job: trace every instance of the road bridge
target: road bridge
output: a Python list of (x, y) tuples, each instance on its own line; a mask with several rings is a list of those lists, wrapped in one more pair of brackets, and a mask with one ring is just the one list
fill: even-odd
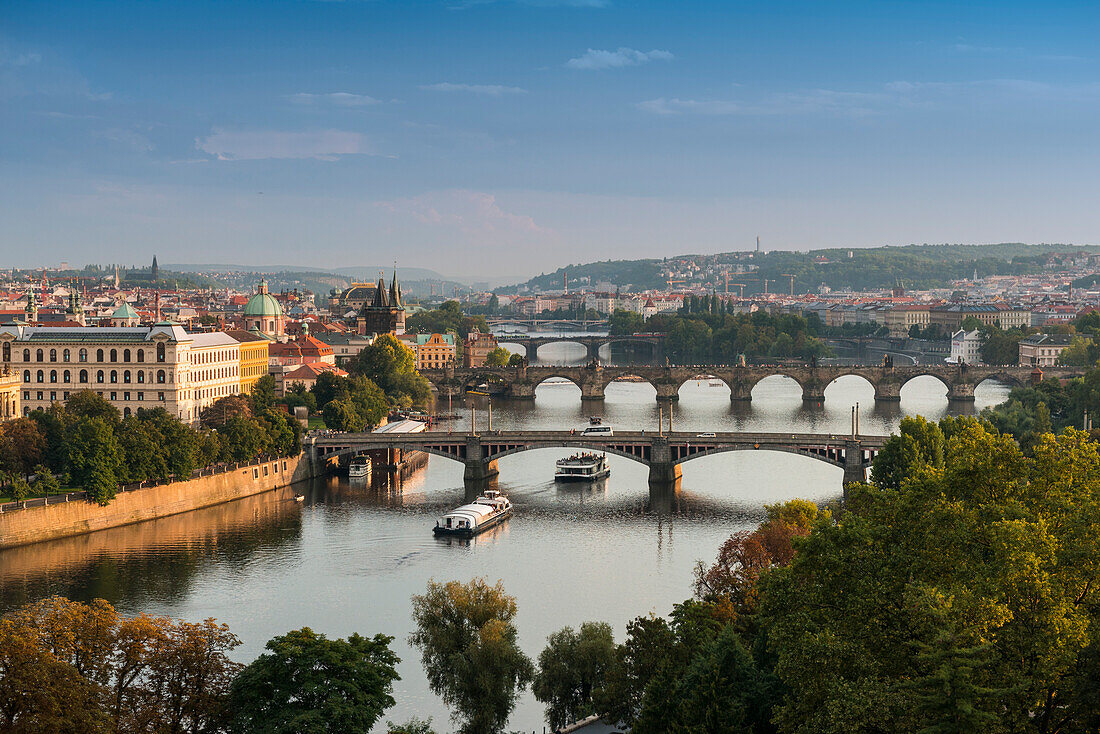
[(827, 385), (842, 377), (852, 375), (863, 378), (874, 387), (876, 401), (899, 401), (902, 388), (909, 380), (929, 375), (945, 385), (949, 401), (973, 402), (975, 387), (987, 380), (994, 380), (1013, 387), (1026, 385), (1040, 379), (1063, 378), (1083, 375), (1082, 367), (1050, 367), (1039, 373), (1029, 366), (993, 366), (985, 367), (952, 365), (858, 366), (849, 365), (809, 366), (638, 366), (606, 367), (597, 365), (575, 367), (535, 366), (508, 368), (454, 368), (421, 371), (441, 396), (458, 395), (481, 384), (490, 384), (503, 398), (534, 399), (537, 386), (548, 379), (559, 378), (573, 382), (580, 388), (582, 400), (603, 400), (607, 385), (622, 378), (639, 378), (654, 385), (658, 402), (678, 400), (679, 387), (695, 379), (718, 379), (730, 388), (732, 401), (748, 401), (752, 399), (752, 389), (760, 381), (770, 376), (783, 375), (795, 380), (801, 388), (803, 400), (810, 403), (823, 403)]
[(487, 317), (486, 321), (490, 327), (496, 327), (515, 326), (520, 328), (536, 330), (540, 328), (551, 329), (571, 329), (585, 331), (590, 330), (607, 329), (609, 325), (609, 320), (562, 319), (507, 317)]
[(888, 437), (868, 435), (725, 432), (704, 436), (691, 432), (619, 432), (612, 436), (585, 436), (572, 431), (537, 431), (519, 430), (453, 434), (435, 431), (415, 433), (342, 433), (310, 437), (306, 445), (315, 464), (372, 450), (397, 449), (403, 451), (422, 451), (461, 462), (465, 465), (464, 478), (475, 483), (498, 475), (497, 460), (527, 450), (546, 448), (582, 449), (626, 457), (649, 467), (650, 487), (674, 489), (681, 476), (681, 465), (693, 459), (731, 451), (779, 451), (801, 455), (842, 468), (844, 484), (864, 481), (871, 462)]
[(586, 362), (598, 360), (600, 351), (603, 347), (615, 344), (644, 345), (649, 349), (651, 360), (655, 363), (663, 362), (665, 334), (632, 335), (610, 336), (534, 336), (526, 335), (497, 335), (497, 343), (522, 346), (526, 359), (533, 362), (537, 357), (539, 348), (545, 344), (568, 343), (580, 344), (586, 351)]

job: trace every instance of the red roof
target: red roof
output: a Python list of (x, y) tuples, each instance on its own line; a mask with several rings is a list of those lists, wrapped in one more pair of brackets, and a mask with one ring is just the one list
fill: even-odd
[(284, 381), (305, 380), (316, 380), (319, 375), (325, 372), (331, 372), (339, 376), (344, 377), (349, 376), (347, 372), (333, 365), (322, 362), (311, 362), (313, 363), (303, 364), (291, 372), (284, 375)]

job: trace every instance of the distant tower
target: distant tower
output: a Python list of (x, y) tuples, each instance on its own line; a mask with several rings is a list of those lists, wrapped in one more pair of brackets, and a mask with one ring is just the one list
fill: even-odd
[(760, 252), (760, 238), (758, 235), (756, 238), (756, 253), (759, 254)]
[(25, 320), (29, 323), (37, 322), (38, 310), (38, 304), (37, 297), (33, 289), (29, 291), (27, 304), (25, 308)]
[(395, 267), (394, 276), (388, 292), (381, 272), (375, 287), (373, 300), (364, 303), (357, 316), (357, 329), (360, 334), (383, 334), (387, 333), (400, 334), (405, 333), (405, 311), (401, 291), (397, 281)]
[(73, 288), (69, 294), (68, 312), (70, 319), (83, 325), (85, 324), (85, 319), (81, 300), (75, 288)]
[(159, 269), (156, 255), (154, 255), (152, 260), (151, 273), (151, 278), (154, 284), (158, 283), (159, 279)]
[(117, 263), (114, 267), (114, 287), (117, 291), (120, 286), (120, 282), (118, 268)]

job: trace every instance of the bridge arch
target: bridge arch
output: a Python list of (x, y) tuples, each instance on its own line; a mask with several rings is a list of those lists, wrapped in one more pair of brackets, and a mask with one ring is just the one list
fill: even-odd
[(801, 394), (805, 394), (805, 386), (801, 380), (788, 371), (781, 369), (776, 369), (775, 371), (752, 382), (746, 386), (754, 401), (759, 398), (755, 391), (761, 384), (769, 381), (773, 384), (782, 384), (782, 381), (775, 378), (786, 378), (794, 381), (798, 388)]
[(975, 388), (989, 381), (998, 382), (1006, 385), (1011, 388), (1020, 387), (1025, 387), (1030, 383), (1025, 379), (1021, 379), (1006, 372), (995, 372), (983, 376), (974, 383)]
[(802, 456), (842, 468), (844, 467), (844, 453), (837, 448), (835, 457), (825, 450), (819, 452), (802, 448), (771, 445), (762, 445), (758, 447), (751, 445), (727, 445), (710, 448), (701, 448), (696, 452), (674, 460), (673, 465), (681, 465), (695, 459), (731, 452), (746, 451), (765, 451), (789, 453)]
[(605, 392), (608, 387), (614, 383), (627, 384), (644, 384), (652, 388), (655, 392), (659, 392), (657, 384), (643, 375), (637, 373), (641, 371), (632, 371), (628, 369), (624, 369), (611, 374), (604, 374), (602, 381), (602, 388)]
[(496, 453), (488, 454), (485, 458), (490, 461), (495, 461), (509, 456), (534, 450), (547, 449), (574, 449), (594, 451), (623, 457), (649, 467), (649, 461), (643, 456), (630, 453), (624, 450), (608, 446), (593, 446), (591, 442), (561, 440), (553, 442), (533, 444), (513, 447)]
[(582, 337), (555, 337), (532, 342), (530, 348), (527, 349), (527, 356), (530, 361), (541, 360), (540, 352), (542, 348), (551, 345), (568, 344), (577, 346), (584, 351), (586, 360), (591, 358), (591, 350), (589, 345), (582, 341)]
[(933, 377), (943, 385), (950, 394), (953, 384), (941, 374), (934, 370), (919, 370), (907, 374), (899, 386), (899, 390), (904, 389), (904, 387), (914, 380), (924, 377)]
[(823, 393), (843, 379), (848, 378), (855, 378), (871, 389), (872, 393), (877, 392), (878, 386), (874, 380), (862, 371), (854, 369), (852, 370), (846, 370), (832, 377), (823, 389)]
[[(322, 453), (319, 458), (323, 460), (336, 459), (346, 457), (353, 457), (373, 451), (385, 450), (387, 449), (376, 447), (363, 447), (350, 447), (328, 452)], [(434, 455), (453, 460), (461, 464), (465, 463), (465, 457), (439, 448), (426, 445), (412, 445), (407, 447), (410, 450), (422, 451), (429, 454)]]

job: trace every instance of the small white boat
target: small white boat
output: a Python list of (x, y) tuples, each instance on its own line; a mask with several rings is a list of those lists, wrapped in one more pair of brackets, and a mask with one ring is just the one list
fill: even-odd
[(349, 478), (359, 478), (370, 477), (372, 472), (372, 464), (370, 458), (364, 455), (360, 455), (355, 457), (349, 464), (348, 471)]
[(296, 494), (294, 497), (295, 502), (304, 502), (305, 498), (305, 495), (301, 494)]
[(512, 513), (512, 503), (497, 490), (489, 490), (477, 497), (472, 503), (461, 506), (443, 516), (436, 524), (433, 530), (434, 535), (454, 536), (470, 538), (506, 520)]
[(555, 481), (592, 481), (609, 476), (610, 470), (605, 454), (599, 454), (591, 452), (581, 452), (557, 461), (555, 467)]

